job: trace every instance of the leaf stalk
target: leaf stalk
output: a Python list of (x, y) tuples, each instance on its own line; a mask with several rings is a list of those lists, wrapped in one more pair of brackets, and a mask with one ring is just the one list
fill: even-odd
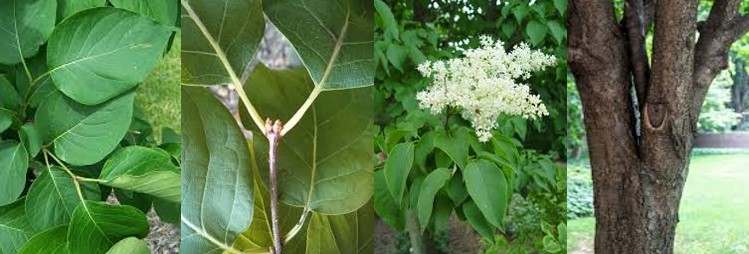
[(269, 166), (270, 174), (269, 178), (270, 186), (270, 199), (271, 219), (274, 249), (274, 254), (282, 254), (283, 244), (280, 231), (278, 209), (278, 184), (277, 180), (278, 175), (277, 164), (277, 149), (280, 139), (283, 135), (283, 126), (281, 121), (277, 120), (274, 122), (267, 118), (265, 126), (266, 131), (265, 135), (269, 143)]

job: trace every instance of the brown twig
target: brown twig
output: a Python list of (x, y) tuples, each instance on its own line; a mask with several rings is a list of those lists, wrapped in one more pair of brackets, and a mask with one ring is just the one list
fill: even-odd
[(269, 142), (269, 160), (270, 178), (269, 176), (270, 184), (270, 199), (271, 219), (274, 247), (274, 254), (282, 254), (282, 241), (279, 224), (278, 209), (278, 191), (277, 174), (278, 176), (277, 167), (277, 148), (281, 135), (283, 127), (282, 123), (279, 119), (274, 122), (267, 118), (265, 128), (266, 132), (265, 135)]

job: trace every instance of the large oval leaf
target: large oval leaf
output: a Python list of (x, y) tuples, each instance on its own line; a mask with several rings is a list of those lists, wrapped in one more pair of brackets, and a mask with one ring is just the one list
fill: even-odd
[(150, 0), (110, 0), (113, 6), (136, 12), (151, 18), (166, 26), (174, 26), (177, 20), (177, 16), (179, 11), (179, 2), (175, 0), (156, 0), (158, 1)]
[(500, 227), (507, 209), (507, 197), (506, 188), (507, 182), (504, 173), (493, 163), (482, 159), (468, 164), (464, 173), (465, 180), (468, 193), (484, 216), (489, 223), (496, 227)]
[(122, 9), (102, 7), (90, 9), (74, 14), (58, 25), (50, 37), (47, 52), (47, 60), (52, 80), (59, 90), (77, 102), (87, 105), (94, 105), (104, 102), (133, 88), (146, 77), (158, 61), (164, 51), (172, 31), (149, 18)]
[(426, 177), (422, 185), (419, 195), (416, 208), (418, 219), (422, 232), (424, 232), (430, 221), (435, 203), (435, 197), (437, 193), (447, 182), (451, 176), (450, 170), (445, 168), (439, 168), (429, 173)]
[(367, 205), (356, 211), (348, 214), (340, 215), (324, 215), (313, 212), (307, 231), (307, 239), (306, 254), (324, 254), (333, 253), (342, 254), (373, 253), (374, 249), (373, 241), (374, 229), (374, 215), (372, 211), (372, 206), (373, 202), (368, 202)]
[(149, 248), (146, 242), (142, 240), (133, 237), (129, 237), (124, 239), (120, 241), (111, 248), (106, 254), (150, 254)]
[(230, 249), (238, 235), (247, 229), (253, 216), (253, 175), (250, 169), (249, 152), (245, 137), (233, 117), (223, 105), (203, 88), (182, 86), (182, 129), (183, 133), (182, 174), (182, 215), (181, 248), (184, 253), (220, 253), (226, 249)]
[[(33, 227), (38, 230), (42, 230), (54, 227), (68, 223), (74, 210), (81, 201), (72, 179), (69, 174), (55, 166), (50, 167), (44, 167), (42, 173), (33, 183), (28, 192), (26, 200), (26, 212), (29, 217), (34, 218), (30, 222)], [(83, 185), (82, 192), (85, 198), (92, 200), (96, 200), (100, 198), (100, 194), (99, 185), (88, 183)]]
[(16, 253), (27, 242), (34, 232), (28, 221), (26, 214), (24, 212), (24, 200), (22, 199), (4, 206), (0, 206), (0, 253), (7, 254)]
[(182, 83), (201, 85), (209, 85), (234, 82), (234, 78), (240, 77), (252, 59), (262, 38), (265, 27), (261, 4), (262, 0), (245, 0), (241, 1), (233, 0), (182, 0), (182, 8)]
[(58, 227), (50, 228), (35, 235), (19, 250), (18, 254), (44, 254), (48, 253), (63, 254), (68, 254), (67, 245), (67, 238), (68, 226), (64, 225)]
[(40, 45), (42, 45), (51, 34), (55, 26), (55, 21), (57, 4), (55, 0), (4, 0), (0, 2), (0, 63), (10, 65), (18, 64), (24, 58), (28, 58), (37, 54)]
[(57, 0), (58, 4), (58, 8), (57, 12), (58, 20), (61, 20), (83, 10), (96, 7), (100, 7), (104, 6), (108, 2), (105, 0)]
[(26, 183), (26, 172), (28, 168), (28, 155), (24, 146), (16, 141), (10, 140), (8, 141), (0, 141), (0, 206), (14, 202), (21, 194)]
[[(342, 214), (354, 211), (365, 204), (373, 196), (373, 162), (371, 156), (373, 144), (373, 95), (371, 87), (352, 90), (324, 92), (320, 95), (296, 127), (282, 138), (278, 148), (278, 156), (283, 159), (278, 161), (280, 192), (280, 200), (292, 206), (307, 207), (314, 211), (326, 214)], [(247, 83), (246, 91), (255, 91), (248, 95), (260, 112), (272, 119), (289, 119), (303, 103), (314, 86), (305, 71), (301, 69), (277, 71), (269, 70), (260, 63), (255, 69)], [(254, 144), (260, 171), (265, 182), (268, 178), (268, 148), (267, 141), (254, 125), (247, 121), (250, 119), (244, 111), (245, 126), (251, 126), (255, 132)]]
[(177, 203), (181, 202), (180, 185), (181, 180), (179, 170), (173, 163), (170, 155), (162, 151), (144, 147), (134, 146), (130, 146), (117, 151), (108, 159), (103, 168), (99, 178), (105, 181), (102, 184), (113, 187), (148, 194), (165, 200), (170, 202)]
[(387, 186), (392, 196), (397, 204), (401, 204), (402, 199), (404, 194), (407, 182), (408, 176), (412, 168), (414, 157), (414, 144), (409, 142), (410, 143), (401, 143), (393, 147), (388, 155), (388, 158), (384, 167), (384, 174)]
[(132, 91), (115, 98), (101, 105), (91, 106), (82, 105), (58, 92), (49, 96), (40, 106), (35, 115), (36, 122), (46, 141), (54, 145), (55, 154), (64, 161), (72, 165), (90, 165), (100, 161), (115, 149), (128, 130), (132, 118), (134, 97), (135, 93)]
[(344, 89), (368, 86), (373, 85), (374, 66), (373, 21), (375, 12), (372, 1), (341, 0), (319, 1), (313, 3), (295, 0), (263, 1), (265, 11), (268, 17), (273, 23), (288, 39), (294, 47), (308, 70), (316, 85), (321, 85), (326, 90)]
[(68, 232), (68, 249), (70, 253), (91, 253), (89, 254), (105, 253), (119, 241), (131, 236), (142, 238), (148, 234), (149, 228), (145, 214), (135, 208), (128, 206), (114, 205), (103, 202), (93, 201), (85, 201), (78, 205), (73, 213)]

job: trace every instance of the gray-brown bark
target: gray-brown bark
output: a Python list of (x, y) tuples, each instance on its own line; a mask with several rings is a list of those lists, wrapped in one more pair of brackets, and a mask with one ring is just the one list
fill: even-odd
[[(596, 224), (595, 253), (672, 253), (675, 229), (678, 222), (678, 208), (687, 174), (689, 158), (697, 116), (708, 86), (722, 66), (703, 66), (726, 58), (727, 49), (738, 37), (737, 32), (744, 32), (743, 19), (733, 7), (739, 6), (735, 0), (716, 0), (714, 9), (705, 25), (720, 28), (713, 31), (703, 30), (699, 42), (695, 42), (697, 1), (687, 0), (627, 0), (625, 19), (621, 22), (616, 21), (612, 1), (570, 0), (569, 5), (568, 36), (568, 60), (581, 96), (593, 175)], [(645, 33), (651, 21), (655, 24), (652, 69), (648, 66), (648, 59), (644, 42)], [(632, 90), (635, 89), (640, 109), (633, 106)]]

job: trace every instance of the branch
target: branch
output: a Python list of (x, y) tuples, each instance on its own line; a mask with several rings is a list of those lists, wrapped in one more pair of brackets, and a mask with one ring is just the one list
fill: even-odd
[(718, 73), (722, 70), (728, 67), (728, 52), (732, 43), (736, 41), (749, 30), (749, 15), (739, 15), (739, 8), (740, 0), (716, 0), (714, 3), (707, 20), (698, 26), (700, 34), (699, 38), (695, 47), (694, 72), (694, 80), (695, 84), (691, 97), (692, 104), (690, 110), (692, 117), (692, 125), (696, 125), (701, 107), (710, 85)]
[(265, 135), (269, 142), (269, 164), (270, 174), (269, 178), (270, 184), (270, 202), (272, 229), (274, 248), (273, 254), (281, 254), (283, 244), (280, 231), (278, 209), (278, 190), (277, 175), (278, 175), (276, 159), (277, 159), (277, 150), (283, 127), (281, 121), (277, 120), (273, 123), (270, 119), (267, 118), (265, 128), (266, 132)]
[(650, 68), (645, 39), (647, 33), (648, 27), (646, 11), (644, 5), (643, 0), (628, 0), (625, 4), (625, 10), (624, 25), (626, 29), (629, 47), (630, 60), (637, 98), (640, 112), (642, 112), (646, 97), (649, 85)]

